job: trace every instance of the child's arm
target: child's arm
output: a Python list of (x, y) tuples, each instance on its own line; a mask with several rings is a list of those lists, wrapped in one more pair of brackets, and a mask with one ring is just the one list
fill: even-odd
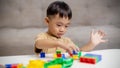
[(48, 40), (44, 39), (40, 39), (35, 42), (35, 47), (39, 49), (48, 48), (60, 47), (71, 53), (72, 53), (73, 49), (74, 50), (78, 51), (79, 49), (79, 48), (72, 44), (66, 44), (62, 42), (53, 40), (50, 40), (46, 39)]
[(108, 41), (103, 39), (105, 35), (105, 33), (104, 32), (100, 30), (94, 33), (94, 30), (92, 30), (90, 40), (86, 45), (81, 48), (80, 49), (80, 50), (85, 51), (89, 51), (96, 47), (98, 44)]

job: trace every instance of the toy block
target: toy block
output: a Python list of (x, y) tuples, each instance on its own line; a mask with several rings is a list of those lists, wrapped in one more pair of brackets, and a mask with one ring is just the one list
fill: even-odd
[(45, 52), (41, 52), (40, 54), (40, 58), (45, 58)]
[(92, 64), (95, 64), (96, 59), (94, 58), (82, 57), (80, 57), (80, 62)]
[(61, 51), (60, 50), (56, 50), (56, 52), (57, 58), (63, 57), (62, 56)]
[(78, 51), (78, 58), (80, 58), (82, 54), (81, 50), (79, 53)]
[(73, 55), (78, 55), (78, 53), (74, 50), (73, 49), (72, 53), (73, 54), (69, 53), (70, 57), (73, 57)]
[(102, 60), (102, 59), (101, 55), (93, 54), (86, 54), (83, 56), (94, 58), (96, 58), (96, 62), (98, 62)]
[(60, 64), (55, 64), (57, 65), (51, 65), (47, 67), (49, 68), (62, 68), (62, 65)]
[(97, 63), (102, 59), (101, 56), (102, 55), (90, 54), (85, 54), (84, 56), (80, 57), (80, 62), (88, 63), (92, 64), (96, 64)]
[(75, 60), (78, 59), (78, 55), (74, 55), (71, 57)]
[(5, 64), (5, 68), (11, 68), (12, 66), (12, 64)]
[(54, 53), (53, 58), (57, 58), (57, 55), (55, 54)]
[(63, 54), (57, 54), (57, 56), (59, 59), (62, 55)]
[[(73, 59), (72, 58), (66, 59), (61, 58), (57, 58), (53, 60), (44, 64), (44, 68), (48, 68), (48, 66), (61, 64), (63, 66), (60, 68), (66, 68), (70, 67), (73, 63)], [(52, 68), (56, 68), (58, 67), (54, 67)]]
[(77, 55), (78, 54), (74, 49), (72, 53), (74, 54), (72, 55)]
[(18, 64), (12, 64), (11, 68), (18, 68)]
[(43, 68), (45, 62), (41, 60), (30, 60), (28, 65), (27, 68), (39, 68), (39, 67)]
[(62, 54), (62, 58), (65, 59), (66, 59), (65, 54)]
[(61, 54), (61, 51), (60, 50), (56, 50), (56, 54)]
[(74, 55), (70, 53), (69, 54), (71, 58), (72, 56)]
[(21, 68), (28, 68), (26, 66), (22, 66)]
[(17, 68), (22, 68), (23, 64), (18, 64)]

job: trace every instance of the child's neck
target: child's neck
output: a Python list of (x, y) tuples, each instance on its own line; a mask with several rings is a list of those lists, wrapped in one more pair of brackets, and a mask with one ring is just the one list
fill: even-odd
[(54, 35), (49, 32), (46, 32), (47, 34), (58, 39), (59, 39), (62, 37), (58, 37)]

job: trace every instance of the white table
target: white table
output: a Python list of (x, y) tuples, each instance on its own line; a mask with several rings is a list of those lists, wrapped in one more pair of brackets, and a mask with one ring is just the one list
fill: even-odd
[[(79, 60), (76, 60), (74, 61), (72, 66), (70, 67), (73, 68), (120, 68), (120, 49), (107, 49), (105, 50), (101, 50), (89, 52), (83, 52), (82, 54), (90, 53), (94, 54), (98, 54), (102, 55), (102, 60), (96, 64), (88, 64), (79, 62)], [(28, 64), (30, 59), (40, 59), (42, 59), (38, 57), (34, 55), (20, 55), (16, 56), (4, 56), (0, 57), (0, 64), (5, 65), (3, 64), (8, 64), (21, 63), (26, 64), (24, 65)], [(44, 57), (42, 60), (48, 61), (47, 60), (53, 59), (53, 55), (51, 54), (47, 54), (45, 59)]]

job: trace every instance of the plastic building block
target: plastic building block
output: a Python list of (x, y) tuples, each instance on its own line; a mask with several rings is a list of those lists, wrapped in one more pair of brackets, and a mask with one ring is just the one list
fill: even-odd
[(21, 68), (28, 68), (26, 66), (22, 66)]
[(23, 64), (18, 64), (18, 67), (16, 68), (22, 68), (23, 66)]
[(28, 65), (27, 68), (43, 68), (44, 66), (44, 64), (45, 62), (41, 60), (30, 60)]
[(65, 59), (66, 59), (65, 54), (62, 54), (62, 58)]
[(18, 68), (18, 64), (12, 64), (11, 68)]
[(91, 64), (95, 64), (99, 62), (102, 58), (101, 59), (101, 55), (91, 54), (85, 54), (84, 56), (80, 57), (80, 62), (88, 63)]
[(78, 55), (74, 55), (71, 57), (75, 60), (78, 59)]
[(69, 54), (71, 58), (72, 56), (74, 55), (70, 53)]
[(11, 68), (12, 66), (12, 64), (5, 64), (5, 68)]
[(61, 51), (60, 50), (56, 50), (56, 52), (57, 58), (63, 57), (62, 56)]
[(73, 50), (72, 54), (70, 53), (69, 52), (70, 57), (73, 57), (73, 55), (78, 55), (78, 52), (77, 52)]
[(56, 50), (56, 54), (61, 54), (61, 51), (60, 50)]
[(73, 55), (77, 55), (78, 54), (74, 49), (73, 51)]
[(44, 68), (48, 68), (48, 66), (60, 64), (62, 65), (62, 68), (67, 68), (71, 66), (73, 62), (73, 60), (74, 59), (70, 58), (64, 60), (63, 58), (57, 58), (49, 62), (44, 64)]
[(45, 58), (45, 52), (41, 52), (40, 54), (40, 58)]
[(95, 64), (95, 58), (84, 57), (80, 57), (80, 62), (86, 63)]
[(57, 54), (58, 59), (59, 58), (62, 57), (62, 54)]
[(101, 55), (93, 54), (85, 54), (86, 57), (96, 58), (96, 62), (98, 62), (102, 60), (102, 59)]
[(78, 51), (78, 58), (80, 58), (82, 54), (81, 50), (79, 53)]
[(57, 58), (61, 58), (62, 56), (61, 51), (60, 50), (56, 50), (56, 52)]
[(3, 68), (25, 68), (27, 67), (22, 65), (24, 64), (5, 64), (5, 67)]
[(57, 55), (55, 54), (52, 56), (55, 58), (57, 58)]
[(60, 64), (55, 64), (57, 65), (51, 65), (47, 67), (49, 68), (62, 68), (62, 65)]

